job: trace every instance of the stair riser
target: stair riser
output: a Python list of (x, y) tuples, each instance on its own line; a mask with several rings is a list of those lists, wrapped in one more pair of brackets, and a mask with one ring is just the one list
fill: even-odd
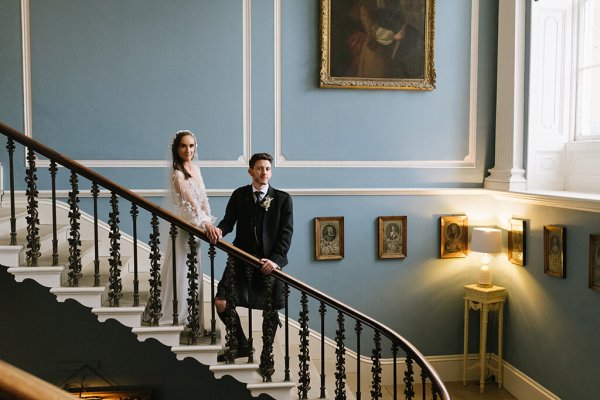
[[(0, 222), (0, 236), (9, 235), (11, 231), (11, 223), (10, 218), (3, 218)], [(21, 217), (22, 214), (16, 216), (16, 229), (17, 231), (26, 227), (26, 221), (25, 216)]]
[(0, 265), (11, 267), (15, 267), (19, 266), (19, 255), (22, 249), (22, 246), (7, 246), (0, 250)]

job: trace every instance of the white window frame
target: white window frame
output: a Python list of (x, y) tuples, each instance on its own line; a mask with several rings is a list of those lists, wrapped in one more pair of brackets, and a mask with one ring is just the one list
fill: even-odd
[(588, 140), (575, 140), (576, 116), (576, 84), (577, 72), (579, 0), (539, 0), (531, 2), (529, 96), (529, 107), (527, 145), (527, 191), (556, 191), (594, 193), (600, 193), (600, 141)]

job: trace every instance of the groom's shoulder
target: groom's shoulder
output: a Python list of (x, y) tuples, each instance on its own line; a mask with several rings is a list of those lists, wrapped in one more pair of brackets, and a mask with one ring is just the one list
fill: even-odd
[(279, 189), (273, 188), (274, 194), (276, 197), (285, 198), (291, 198), (291, 195), (288, 193), (284, 191)]

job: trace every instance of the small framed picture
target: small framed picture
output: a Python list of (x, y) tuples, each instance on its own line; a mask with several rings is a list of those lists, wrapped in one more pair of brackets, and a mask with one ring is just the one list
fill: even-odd
[(594, 234), (590, 235), (589, 254), (589, 288), (590, 288), (596, 291), (600, 291), (600, 234)]
[(468, 217), (465, 215), (455, 215), (451, 216), (444, 216), (440, 217), (440, 258), (458, 258), (467, 257), (468, 253)]
[(315, 223), (315, 256), (316, 260), (338, 260), (344, 258), (344, 217), (317, 217), (314, 219)]
[(406, 257), (407, 217), (405, 216), (383, 216), (378, 218), (378, 230), (379, 258), (383, 259), (394, 258), (402, 259)]
[(544, 272), (549, 275), (564, 278), (566, 277), (565, 258), (565, 236), (566, 230), (564, 227), (552, 225), (546, 225), (544, 228)]
[(508, 258), (511, 263), (522, 266), (526, 266), (526, 253), (525, 230), (525, 221), (521, 219), (511, 219), (510, 224), (510, 228), (508, 232)]

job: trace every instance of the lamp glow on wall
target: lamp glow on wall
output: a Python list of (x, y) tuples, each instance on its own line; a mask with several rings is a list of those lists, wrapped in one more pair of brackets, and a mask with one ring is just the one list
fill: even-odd
[(483, 253), (482, 260), (481, 259), (482, 265), (480, 270), (477, 285), (483, 287), (492, 287), (492, 272), (489, 266), (491, 258), (490, 254), (501, 252), (501, 230), (493, 228), (474, 228), (473, 231), (471, 241), (471, 251)]

